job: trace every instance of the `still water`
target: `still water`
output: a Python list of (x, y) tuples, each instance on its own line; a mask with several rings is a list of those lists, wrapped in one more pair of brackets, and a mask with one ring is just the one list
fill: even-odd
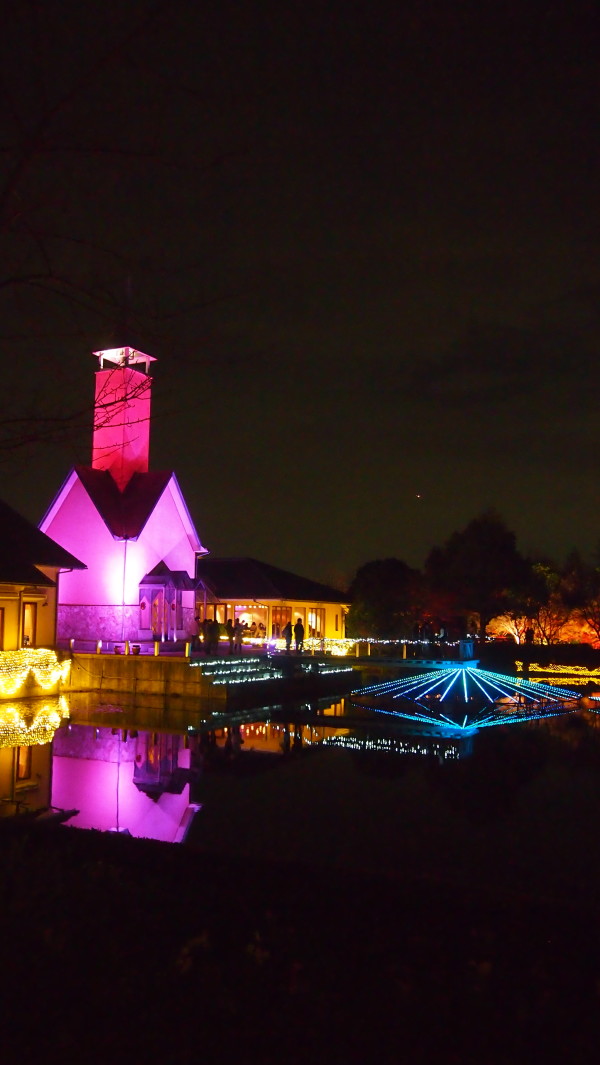
[(336, 750), (377, 757), (394, 765), (401, 759), (433, 760), (439, 763), (471, 754), (473, 738), (444, 735), (443, 730), (411, 728), (404, 721), (398, 729), (376, 714), (357, 710), (343, 697), (312, 702), (280, 704), (225, 716), (204, 713), (200, 708), (147, 700), (143, 706), (102, 701), (89, 696), (72, 696), (68, 716), (55, 735), (52, 747), (52, 807), (72, 811), (70, 825), (121, 832), (179, 843), (187, 838), (195, 814), (202, 808), (206, 782), (216, 776), (226, 779), (255, 777), (276, 770), (277, 778), (301, 757), (320, 751), (332, 767)]
[(207, 852), (324, 866), (333, 867), (463, 883), (500, 890), (541, 891), (572, 902), (593, 892), (600, 900), (600, 849), (596, 838), (600, 815), (600, 714), (580, 709), (548, 718), (460, 733), (358, 709), (343, 697), (322, 702), (282, 704), (226, 717), (204, 717), (201, 707), (147, 698), (143, 704), (103, 701), (89, 695), (73, 695), (51, 746), (51, 805), (70, 812), (69, 824), (198, 847)]

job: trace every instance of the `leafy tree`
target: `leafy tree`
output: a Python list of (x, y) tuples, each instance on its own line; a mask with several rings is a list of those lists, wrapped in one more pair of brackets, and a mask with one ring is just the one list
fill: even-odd
[(495, 512), (488, 511), (473, 520), (462, 530), (453, 533), (443, 546), (433, 548), (426, 561), (425, 570), (430, 587), (434, 593), (445, 592), (452, 596), (456, 610), (463, 613), (475, 612), (479, 615), (480, 637), (485, 640), (486, 626), (492, 618), (505, 613), (517, 591), (525, 587), (530, 573), (528, 563), (517, 550), (515, 536)]
[(536, 606), (532, 605), (531, 616), (535, 633), (539, 641), (548, 645), (560, 642), (561, 635), (571, 616), (572, 610), (565, 598), (563, 581), (561, 574), (553, 564), (546, 562), (538, 562), (533, 565), (533, 572), (537, 579), (545, 590), (541, 595)]
[(351, 584), (349, 592), (352, 604), (347, 617), (348, 635), (379, 638), (396, 638), (411, 635), (421, 607), (422, 575), (403, 561), (395, 558), (370, 561), (358, 569)]
[(589, 626), (596, 639), (600, 639), (600, 564), (600, 551), (596, 556), (596, 563), (586, 563), (577, 551), (571, 553), (565, 564), (563, 574), (563, 596), (566, 602), (572, 607), (575, 614)]
[(535, 620), (543, 609), (547, 607), (550, 593), (543, 566), (529, 562), (527, 574), (520, 586), (509, 591), (506, 610), (503, 618), (505, 623), (504, 630), (514, 637), (517, 643), (523, 643), (526, 638), (526, 634), (529, 629), (533, 629), (535, 635), (536, 629)]

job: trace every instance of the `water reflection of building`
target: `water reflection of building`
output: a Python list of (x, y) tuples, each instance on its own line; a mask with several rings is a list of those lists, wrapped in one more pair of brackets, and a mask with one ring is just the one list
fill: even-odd
[(79, 810), (69, 823), (78, 827), (123, 832), (169, 842), (181, 841), (198, 806), (190, 803), (189, 786), (191, 778), (191, 748), (185, 736), (157, 731), (72, 724), (58, 732), (54, 740), (52, 803), (55, 807)]
[(38, 699), (16, 701), (12, 703), (0, 701), (0, 816), (44, 810), (50, 806), (51, 767), (51, 743), (57, 729), (68, 712), (64, 696), (46, 700)]
[[(237, 717), (232, 728), (238, 731), (241, 740), (238, 753), (287, 754), (322, 746), (394, 756), (412, 756), (434, 758), (441, 762), (453, 760), (471, 755), (473, 747), (473, 736), (461, 734), (452, 736), (442, 729), (432, 729), (420, 724), (384, 722), (369, 715), (357, 718), (348, 700), (342, 699), (325, 705), (324, 700), (317, 703), (281, 704), (268, 708), (263, 718), (244, 721)], [(218, 751), (227, 747), (232, 729), (220, 718), (220, 727), (214, 730), (214, 743)]]
[(80, 811), (69, 821), (72, 825), (174, 842), (183, 840), (198, 806), (194, 799), (202, 800), (202, 774), (245, 765), (276, 764), (283, 768), (298, 756), (337, 747), (361, 755), (395, 761), (409, 757), (430, 758), (443, 763), (469, 754), (472, 738), (442, 736), (434, 732), (368, 714), (357, 715), (348, 700), (339, 697), (311, 702), (295, 702), (233, 713), (211, 713), (206, 706), (186, 704), (175, 710), (168, 700), (150, 700), (148, 707), (95, 701), (88, 694), (72, 696), (71, 720), (55, 734), (51, 804), (55, 807)]

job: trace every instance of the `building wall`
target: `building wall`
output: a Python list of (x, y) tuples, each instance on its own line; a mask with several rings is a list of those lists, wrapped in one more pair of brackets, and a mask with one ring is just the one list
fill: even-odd
[[(61, 576), (58, 639), (106, 640), (137, 639), (148, 636), (139, 627), (139, 586), (143, 577), (163, 560), (171, 570), (182, 570), (194, 577), (196, 553), (201, 546), (187, 520), (176, 483), (172, 478), (137, 540), (115, 540), (77, 477), (62, 505), (43, 528), (46, 533), (86, 564), (88, 570), (66, 573)], [(193, 632), (194, 593), (183, 592), (184, 622), (179, 636), (185, 637)]]
[(135, 471), (144, 472), (148, 471), (151, 391), (151, 377), (131, 367), (112, 367), (97, 371), (95, 397), (96, 416), (93, 434), (92, 467), (110, 471), (120, 489), (124, 488)]
[[(267, 639), (271, 639), (273, 624), (273, 609), (277, 607), (286, 607), (290, 609), (292, 625), (296, 623), (297, 618), (301, 619), (305, 629), (305, 638), (309, 638), (309, 617), (311, 610), (317, 608), (325, 610), (325, 628), (322, 638), (335, 639), (345, 638), (345, 617), (350, 604), (337, 603), (309, 602), (291, 600), (265, 601), (261, 603), (256, 603), (246, 597), (239, 600), (229, 600), (217, 605), (217, 616), (220, 621), (225, 621), (228, 616), (234, 619), (242, 617), (250, 622), (255, 619), (257, 625), (261, 620), (266, 629)], [(214, 604), (207, 602), (207, 616), (213, 617)], [(203, 617), (203, 601), (198, 600), (198, 616)]]
[(62, 574), (60, 586), (60, 602), (69, 604), (122, 603), (123, 543), (115, 540), (94, 506), (79, 479), (75, 477), (62, 505), (52, 516), (50, 521), (41, 525), (42, 530), (55, 541), (82, 561), (89, 568)]
[(16, 650), (22, 646), (22, 620), (24, 603), (35, 603), (36, 632), (33, 642), (38, 647), (54, 648), (56, 641), (56, 587), (43, 588), (32, 586), (0, 586), (0, 608), (3, 612), (3, 630), (1, 650)]
[[(292, 627), (300, 617), (305, 630), (305, 639), (309, 638), (310, 632), (309, 620), (311, 612), (317, 609), (324, 610), (324, 630), (321, 634), (322, 638), (336, 639), (343, 638), (345, 634), (344, 627), (344, 618), (349, 605), (318, 602), (307, 602), (291, 600), (276, 604), (269, 604), (269, 624), (267, 630), (270, 636), (272, 629), (272, 606), (277, 605), (285, 605), (291, 607), (291, 615)], [(337, 629), (336, 626), (336, 615), (337, 617)]]

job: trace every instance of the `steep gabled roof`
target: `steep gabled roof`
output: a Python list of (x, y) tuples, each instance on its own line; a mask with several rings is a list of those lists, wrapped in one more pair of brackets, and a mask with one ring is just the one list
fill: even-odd
[(171, 570), (162, 559), (154, 568), (141, 579), (140, 585), (172, 585), (174, 588), (184, 590), (194, 590), (197, 586), (197, 581), (189, 576), (187, 572), (183, 570)]
[(139, 536), (173, 475), (170, 471), (134, 473), (123, 492), (119, 491), (116, 482), (108, 471), (85, 466), (76, 466), (75, 471), (94, 505), (113, 536), (119, 539), (134, 539)]
[(292, 600), (316, 602), (348, 603), (347, 594), (325, 585), (251, 558), (210, 558), (200, 559), (197, 564), (197, 575), (220, 600), (245, 598), (263, 600)]
[(42, 566), (61, 569), (86, 569), (85, 564), (80, 561), (4, 502), (0, 500), (0, 581), (7, 583), (49, 585), (54, 584), (35, 567)]

